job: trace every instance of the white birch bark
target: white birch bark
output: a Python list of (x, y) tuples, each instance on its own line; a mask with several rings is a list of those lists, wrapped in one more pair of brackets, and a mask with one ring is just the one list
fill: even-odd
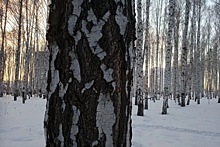
[(198, 24), (197, 39), (197, 43), (196, 62), (197, 66), (196, 75), (197, 75), (196, 78), (196, 95), (195, 99), (197, 100), (197, 104), (200, 104), (200, 95), (202, 91), (201, 90), (201, 78), (202, 78), (200, 73), (201, 69), (200, 51), (200, 27), (201, 23), (200, 25), (201, 19), (201, 0), (199, 0), (198, 5)]
[(154, 96), (156, 99), (158, 92), (158, 68), (159, 70), (158, 62), (159, 58), (158, 60), (159, 49), (160, 39), (159, 41), (160, 33), (161, 17), (162, 14), (160, 6), (161, 8), (162, 6), (162, 1), (160, 0), (156, 2), (156, 50), (155, 65), (156, 63), (155, 68), (155, 77), (154, 88), (155, 86), (154, 91)]
[(179, 93), (179, 81), (178, 83), (179, 77), (179, 70), (178, 63), (179, 41), (179, 32), (180, 18), (180, 14), (179, 5), (177, 8), (177, 5), (179, 4), (175, 3), (175, 17), (174, 21), (175, 19), (174, 35), (174, 53), (173, 70), (174, 70), (173, 73), (173, 80), (174, 78), (173, 87), (173, 92), (175, 103), (177, 99), (178, 100), (178, 104), (180, 104), (179, 95), (178, 97)]
[(196, 7), (195, 0), (193, 0), (193, 12), (191, 20), (191, 38), (190, 38), (191, 40), (189, 48), (190, 52), (190, 61), (189, 65), (190, 63), (189, 76), (189, 91), (187, 105), (189, 105), (192, 93), (193, 93), (193, 83), (194, 71), (193, 67), (194, 69), (193, 56), (193, 52), (196, 46), (196, 34), (195, 25), (196, 21), (195, 23), (196, 19), (195, 13)]
[(172, 43), (173, 26), (174, 14), (174, 0), (169, 0), (169, 13), (168, 28), (167, 37), (166, 50), (165, 73), (164, 90), (164, 95), (165, 93), (163, 100), (162, 114), (167, 114), (168, 103), (169, 93), (170, 95), (171, 78), (171, 59)]
[(136, 95), (138, 102), (138, 110), (137, 114), (138, 116), (142, 116), (144, 115), (143, 102), (143, 51), (142, 47), (143, 33), (142, 13), (142, 1), (140, 0), (138, 1), (137, 2), (137, 41), (136, 50), (137, 54), (136, 58), (137, 62), (137, 75), (136, 79), (137, 83), (136, 87)]
[(145, 69), (146, 67), (145, 72), (145, 86), (146, 84), (145, 91), (145, 109), (148, 109), (148, 98), (149, 90), (148, 86), (149, 88), (148, 81), (148, 63), (149, 65), (148, 61), (149, 57), (148, 59), (149, 45), (149, 12), (150, 4), (150, 0), (147, 0), (146, 3), (146, 20), (145, 24), (146, 22), (145, 27)]
[(188, 26), (189, 20), (190, 4), (190, 0), (186, 0), (185, 17), (184, 28), (183, 33), (182, 46), (181, 63), (181, 106), (184, 107), (185, 107), (186, 90), (186, 77), (187, 71), (186, 73), (187, 67), (187, 42)]

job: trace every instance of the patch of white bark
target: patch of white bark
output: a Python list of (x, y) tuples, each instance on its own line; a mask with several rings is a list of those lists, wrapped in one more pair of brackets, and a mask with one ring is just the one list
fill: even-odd
[(90, 87), (94, 84), (94, 80), (91, 81), (85, 84), (84, 88), (82, 89), (81, 93), (84, 93), (84, 91), (90, 88), (92, 88)]
[(74, 78), (75, 77), (80, 83), (81, 81), (81, 74), (79, 62), (77, 57), (75, 53), (71, 52), (70, 51), (69, 55), (71, 58), (71, 63), (70, 70), (72, 70)]
[(48, 95), (49, 99), (50, 98), (52, 93), (54, 92), (56, 88), (58, 83), (59, 83), (59, 71), (55, 69), (55, 60), (58, 53), (59, 49), (57, 45), (51, 45), (51, 51), (52, 57), (50, 66), (51, 74), (51, 80), (52, 78), (50, 85), (50, 89)]
[(96, 118), (96, 123), (98, 128), (99, 134), (99, 138), (101, 138), (104, 134), (106, 138), (106, 142), (105, 146), (113, 146), (113, 142), (112, 137), (113, 133), (112, 128), (116, 120), (113, 103), (110, 98), (110, 94), (109, 93), (105, 94), (101, 93), (100, 94), (98, 102)]
[(112, 72), (113, 74), (113, 69), (111, 68), (107, 68), (105, 64), (101, 64), (101, 70), (102, 70), (104, 75), (104, 79), (108, 82), (109, 82), (113, 81)]
[(58, 139), (61, 143), (61, 145), (59, 146), (64, 147), (64, 139), (62, 129), (62, 124), (60, 124), (59, 129), (59, 134)]
[(79, 127), (78, 126), (78, 122), (80, 114), (79, 108), (78, 110), (77, 107), (73, 105), (72, 107), (73, 111), (73, 118), (71, 132), (71, 138), (73, 141), (73, 145), (74, 147), (77, 146), (76, 137), (76, 136), (78, 133)]

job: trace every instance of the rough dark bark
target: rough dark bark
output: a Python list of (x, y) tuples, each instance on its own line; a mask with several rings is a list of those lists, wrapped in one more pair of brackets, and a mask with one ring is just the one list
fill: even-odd
[(105, 147), (112, 146), (116, 147), (121, 146), (131, 146), (131, 101), (130, 97), (132, 72), (131, 57), (133, 53), (131, 46), (134, 27), (134, 23), (132, 4), (131, 0), (118, 1), (114, 0), (105, 1), (91, 0), (52, 0), (50, 5), (49, 24), (49, 29), (47, 35), (47, 39), (49, 44), (50, 56), (48, 78), (48, 92), (47, 107), (44, 121), (46, 136), (46, 147), (64, 147), (79, 146), (84, 147), (88, 146)]

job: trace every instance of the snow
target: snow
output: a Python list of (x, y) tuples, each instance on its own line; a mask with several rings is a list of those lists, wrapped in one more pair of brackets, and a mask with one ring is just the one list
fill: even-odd
[(212, 99), (208, 105), (208, 99), (202, 99), (200, 105), (198, 105), (192, 100), (190, 105), (185, 107), (181, 107), (173, 102), (169, 100), (169, 106), (167, 115), (161, 115), (162, 101), (156, 101), (156, 104), (149, 100), (149, 110), (145, 110), (145, 117), (140, 117), (136, 115), (137, 110), (137, 106), (133, 106), (133, 114), (132, 118), (133, 126), (132, 124), (133, 132), (132, 141), (134, 147), (143, 147), (147, 146), (154, 147), (177, 147), (175, 146), (182, 147), (218, 147), (220, 144), (220, 109), (219, 110), (220, 104), (217, 103), (217, 99)]
[[(193, 101), (191, 101), (190, 105), (185, 107), (181, 107), (174, 103), (173, 101), (169, 100), (168, 115), (161, 115), (162, 99), (155, 102), (149, 101), (149, 110), (145, 110), (145, 116), (141, 117), (136, 115), (137, 111), (137, 106), (133, 105), (132, 116), (132, 147), (177, 147), (219, 147), (220, 143), (220, 104), (217, 103), (217, 99), (210, 99), (208, 104), (208, 100), (203, 98), (200, 105), (198, 105)], [(0, 147), (41, 147), (45, 146), (45, 140), (43, 127), (43, 123), (46, 106), (46, 101), (47, 100), (35, 97), (27, 100), (25, 104), (22, 104), (22, 100), (19, 96), (17, 101), (13, 101), (13, 96), (5, 96), (0, 99)], [(107, 105), (111, 106), (113, 102), (106, 102), (104, 108), (104, 101), (100, 101), (100, 105), (98, 110), (102, 108), (107, 110), (103, 113), (97, 115), (103, 127), (109, 123), (113, 124), (115, 118), (106, 118), (104, 113), (109, 113), (113, 114), (113, 110)], [(78, 123), (78, 117), (80, 113), (75, 106), (73, 108), (75, 113), (71, 137), (74, 138), (78, 131), (77, 121)], [(109, 129), (103, 130), (108, 135), (110, 135)], [(95, 145), (98, 142), (94, 142)], [(106, 119), (105, 122), (102, 120)]]
[(46, 100), (44, 99), (35, 98), (27, 99), (26, 103), (22, 105), (22, 100), (19, 96), (17, 101), (13, 101), (13, 97), (11, 96), (5, 96), (2, 98), (0, 98), (0, 146), (3, 147), (41, 147), (45, 146), (45, 140), (43, 127), (43, 123), (45, 110), (45, 106)]

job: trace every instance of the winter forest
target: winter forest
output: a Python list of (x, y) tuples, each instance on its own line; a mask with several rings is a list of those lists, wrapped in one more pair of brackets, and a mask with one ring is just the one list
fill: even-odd
[(220, 145), (220, 50), (220, 0), (215, 0), (0, 0), (0, 134), (0, 146), (5, 147), (41, 146), (52, 147), (132, 147), (187, 147), (204, 147), (209, 146), (216, 147)]

